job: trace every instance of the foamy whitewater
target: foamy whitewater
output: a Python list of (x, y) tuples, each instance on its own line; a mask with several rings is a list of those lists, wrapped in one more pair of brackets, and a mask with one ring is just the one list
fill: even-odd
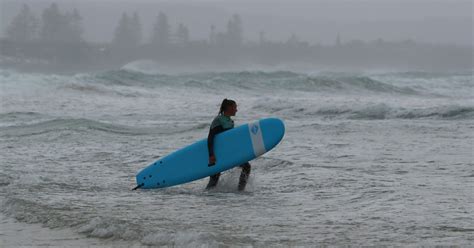
[[(1, 210), (0, 247), (31, 246), (149, 246), (204, 247), (239, 246), (272, 247), (333, 245), (337, 246), (384, 245), (404, 246), (435, 245), (474, 246), (473, 142), (474, 138), (474, 83), (472, 72), (382, 72), (360, 73), (269, 71), (211, 72), (179, 74), (152, 73), (124, 68), (120, 70), (70, 76), (22, 73), (0, 69), (0, 206)], [(273, 150), (253, 161), (250, 181), (245, 193), (237, 192), (239, 168), (224, 173), (216, 190), (204, 191), (208, 178), (166, 189), (130, 191), (135, 185), (135, 174), (155, 160), (191, 143), (207, 137), (209, 126), (223, 98), (236, 99), (239, 111), (234, 119), (237, 125), (268, 117), (278, 117), (285, 121), (286, 133), (281, 143)]]

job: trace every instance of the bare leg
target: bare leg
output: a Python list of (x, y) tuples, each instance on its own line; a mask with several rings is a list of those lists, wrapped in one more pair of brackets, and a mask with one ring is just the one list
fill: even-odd
[(210, 179), (208, 185), (207, 184), (206, 189), (210, 189), (215, 187), (217, 185), (220, 175), (220, 173), (218, 173), (212, 176), (210, 176)]
[(251, 170), (251, 166), (248, 162), (242, 165), (241, 164), (242, 171), (239, 180), (238, 189), (239, 191), (243, 191), (245, 189)]

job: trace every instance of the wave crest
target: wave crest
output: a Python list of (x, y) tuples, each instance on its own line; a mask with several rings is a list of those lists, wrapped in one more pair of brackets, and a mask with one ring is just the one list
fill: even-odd
[(309, 116), (319, 116), (325, 118), (360, 119), (374, 120), (391, 119), (421, 119), (425, 118), (447, 120), (474, 119), (474, 107), (470, 106), (450, 105), (422, 108), (412, 108), (396, 107), (381, 103), (369, 105), (350, 105), (328, 106), (323, 106), (316, 108), (313, 106), (303, 106), (282, 101), (269, 101), (252, 106), (257, 113), (263, 111), (275, 115), (279, 115), (292, 117)]
[[(400, 87), (376, 80), (368, 76), (331, 75), (311, 76), (304, 74), (287, 71), (276, 71), (272, 72), (256, 71), (226, 72), (216, 72), (174, 75), (156, 74), (148, 74), (136, 71), (123, 69), (112, 71), (96, 74), (94, 80), (103, 84), (125, 86), (150, 87), (160, 87), (164, 86), (179, 87), (212, 88), (220, 89), (233, 88), (264, 91), (285, 90), (310, 91), (350, 93), (364, 92), (408, 94), (418, 94), (417, 90), (407, 87)], [(84, 90), (90, 89), (86, 87)]]
[(123, 125), (113, 124), (87, 119), (72, 119), (55, 119), (31, 124), (16, 126), (0, 127), (1, 132), (1, 136), (8, 137), (14, 136), (17, 137), (38, 135), (63, 131), (72, 131), (77, 132), (86, 131), (97, 131), (116, 134), (127, 135), (162, 135), (178, 133), (207, 128), (208, 124), (204, 123), (197, 124), (193, 126), (171, 127), (163, 127), (159, 128), (153, 127), (131, 127)]

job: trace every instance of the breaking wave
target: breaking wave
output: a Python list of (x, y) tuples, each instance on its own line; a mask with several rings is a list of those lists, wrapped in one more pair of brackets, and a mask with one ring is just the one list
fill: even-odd
[(56, 88), (68, 89), (85, 93), (106, 94), (113, 94), (132, 97), (144, 95), (148, 90), (162, 87), (179, 88), (197, 88), (205, 90), (212, 89), (234, 89), (264, 92), (271, 92), (277, 90), (320, 92), (339, 94), (361, 93), (366, 94), (377, 93), (407, 95), (439, 95), (438, 91), (432, 92), (432, 86), (429, 80), (433, 80), (438, 84), (450, 86), (458, 79), (459, 83), (455, 86), (466, 87), (472, 90), (473, 85), (472, 74), (462, 73), (455, 74), (443, 73), (408, 72), (379, 74), (349, 73), (300, 73), (289, 71), (251, 71), (229, 72), (205, 72), (173, 75), (169, 74), (149, 73), (124, 68), (122, 69), (90, 74), (79, 74), (71, 76), (65, 76), (34, 74), (25, 74), (1, 71), (0, 76), (7, 82), (31, 82), (28, 86), (39, 85), (43, 87), (49, 84)]
[(49, 120), (31, 124), (0, 127), (1, 134), (0, 136), (7, 137), (17, 136), (17, 137), (37, 135), (64, 131), (79, 132), (98, 131), (108, 133), (126, 135), (161, 135), (178, 133), (201, 129), (208, 127), (208, 123), (195, 124), (194, 126), (180, 127), (133, 127), (122, 125), (107, 123), (88, 119), (61, 118), (57, 119)]
[(254, 106), (254, 111), (264, 111), (271, 114), (291, 117), (308, 116), (318, 116), (328, 118), (359, 119), (373, 120), (390, 119), (421, 119), (425, 118), (447, 120), (474, 119), (474, 107), (470, 106), (450, 105), (422, 108), (412, 108), (396, 107), (381, 103), (370, 105), (359, 105), (327, 106), (318, 107), (310, 106), (299, 106), (289, 103), (271, 101), (267, 103), (258, 104)]
[[(122, 69), (93, 74), (83, 74), (74, 76), (72, 80), (63, 80), (67, 82), (58, 87), (87, 93), (106, 94), (111, 93), (122, 96), (129, 96), (133, 97), (138, 95), (136, 91), (124, 91), (125, 88), (115, 89), (109, 87), (137, 87), (146, 89), (164, 87), (188, 87), (204, 89), (235, 89), (267, 92), (277, 90), (285, 90), (342, 93), (372, 93), (406, 94), (410, 95), (423, 93), (406, 86), (401, 87), (380, 81), (365, 75), (330, 74), (315, 76), (287, 71), (276, 71), (272, 72), (256, 71), (228, 72), (211, 72), (173, 75), (159, 74), (147, 74), (142, 72)], [(45, 80), (50, 80), (50, 76), (46, 76)]]
[(265, 72), (261, 71), (255, 71), (208, 73), (203, 73), (176, 75), (175, 76), (158, 74), (154, 75), (145, 74), (140, 72), (122, 70), (118, 71), (112, 71), (98, 76), (99, 78), (108, 80), (108, 82), (121, 85), (128, 85), (155, 86), (162, 85), (173, 86), (215, 88), (223, 88), (228, 87), (252, 90), (260, 90), (264, 91), (281, 90), (317, 91), (330, 92), (370, 92), (387, 93), (410, 94), (417, 94), (417, 91), (408, 87), (399, 87), (375, 80), (368, 76), (349, 76), (345, 75), (339, 76), (310, 76), (303, 74), (286, 71)]

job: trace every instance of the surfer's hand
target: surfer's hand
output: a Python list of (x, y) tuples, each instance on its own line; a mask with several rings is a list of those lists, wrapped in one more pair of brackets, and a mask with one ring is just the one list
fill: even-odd
[(216, 161), (215, 156), (209, 156), (209, 164), (208, 165), (209, 167), (215, 165)]

